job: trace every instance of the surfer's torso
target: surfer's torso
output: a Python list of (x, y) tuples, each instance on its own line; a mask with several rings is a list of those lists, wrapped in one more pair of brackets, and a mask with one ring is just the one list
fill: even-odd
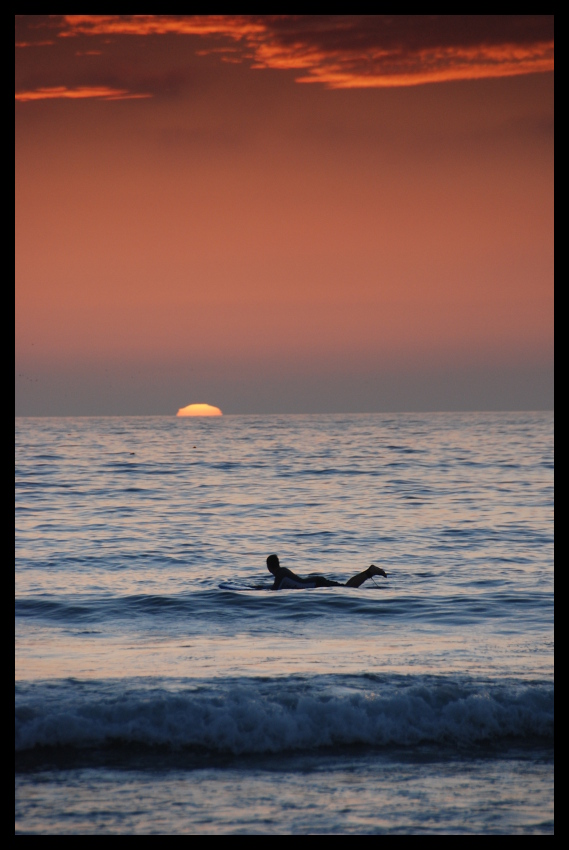
[(298, 576), (287, 568), (279, 567), (278, 571), (275, 576), (275, 580), (272, 588), (273, 590), (290, 589), (313, 589), (319, 587), (339, 586), (338, 582), (331, 581), (321, 576), (310, 576), (305, 579)]
[[(305, 588), (307, 585), (305, 581), (287, 568), (279, 567), (278, 573), (276, 574), (272, 589), (276, 590), (285, 589), (298, 589)], [(310, 586), (314, 587), (314, 583)]]

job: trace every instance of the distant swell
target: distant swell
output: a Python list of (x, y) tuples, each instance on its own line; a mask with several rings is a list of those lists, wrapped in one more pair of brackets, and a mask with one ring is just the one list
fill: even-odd
[(517, 682), (486, 683), (440, 677), (409, 676), (382, 681), (372, 677), (324, 677), (320, 680), (295, 678), (281, 680), (243, 679), (176, 682), (128, 681), (81, 682), (65, 681), (16, 685), (15, 740), (16, 753), (39, 747), (87, 748), (126, 745), (155, 746), (236, 754), (283, 753), (321, 748), (366, 745), (374, 747), (428, 744), (468, 748), (486, 744), (497, 746), (512, 741), (553, 745), (554, 723), (554, 684)]

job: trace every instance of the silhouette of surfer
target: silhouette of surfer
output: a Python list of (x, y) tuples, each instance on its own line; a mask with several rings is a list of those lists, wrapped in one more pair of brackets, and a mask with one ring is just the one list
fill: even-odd
[(372, 564), (365, 570), (351, 577), (345, 584), (317, 575), (311, 575), (306, 578), (301, 578), (290, 570), (281, 566), (277, 554), (268, 555), (266, 563), (269, 571), (274, 577), (274, 583), (271, 589), (275, 590), (286, 589), (301, 589), (340, 586), (358, 587), (374, 576), (380, 576), (387, 577), (386, 571)]

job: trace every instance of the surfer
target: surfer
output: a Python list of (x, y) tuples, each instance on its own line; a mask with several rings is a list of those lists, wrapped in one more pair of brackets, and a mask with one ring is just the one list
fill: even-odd
[(302, 579), (290, 570), (280, 566), (279, 558), (275, 553), (267, 557), (267, 568), (275, 578), (272, 590), (314, 588), (338, 586), (359, 587), (367, 580), (375, 576), (388, 577), (383, 569), (372, 564), (365, 570), (351, 577), (345, 584), (317, 575), (312, 575)]

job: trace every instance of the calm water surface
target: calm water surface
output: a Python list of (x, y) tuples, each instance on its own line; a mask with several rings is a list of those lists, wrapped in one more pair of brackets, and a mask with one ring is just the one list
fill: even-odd
[[(16, 833), (553, 833), (553, 413), (487, 414), (241, 416), (194, 420), (169, 417), (16, 419)], [(272, 592), (264, 558), (274, 551), (291, 570), (344, 580), (374, 562), (389, 573), (361, 587)]]

